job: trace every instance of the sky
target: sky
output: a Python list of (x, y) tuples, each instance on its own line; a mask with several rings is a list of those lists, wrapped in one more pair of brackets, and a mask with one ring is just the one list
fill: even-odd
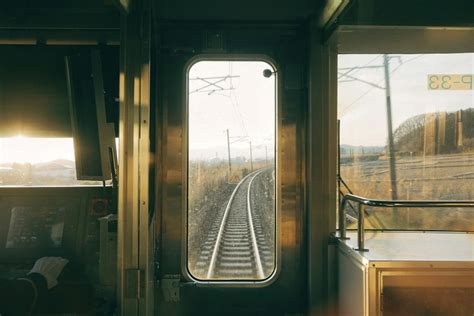
[[(265, 145), (269, 159), (273, 154), (275, 131), (275, 75), (269, 78), (263, 77), (263, 70), (268, 69), (273, 70), (272, 66), (266, 62), (256, 61), (200, 61), (193, 65), (189, 72), (189, 150), (191, 159), (208, 159), (217, 157), (221, 159), (227, 159), (227, 137), (226, 132), (228, 128), (231, 145), (231, 156), (250, 156), (249, 141), (237, 141), (237, 137), (246, 136), (246, 139), (252, 142), (254, 159), (265, 158)], [(227, 78), (217, 83), (223, 90), (214, 86), (205, 87), (209, 84), (200, 79), (214, 82), (220, 79), (205, 79), (215, 77), (225, 77), (227, 76), (237, 76), (233, 78)]]
[[(249, 156), (249, 141), (237, 141), (235, 137), (246, 136), (252, 143), (254, 159), (264, 159), (266, 150), (269, 158), (273, 158), (275, 131), (275, 75), (268, 78), (263, 77), (263, 69), (273, 69), (269, 63), (258, 61), (200, 61), (192, 66), (189, 73), (189, 142), (191, 159), (227, 158), (227, 139), (225, 131), (229, 129), (232, 157)], [(390, 55), (390, 83), (391, 87), (393, 126), (394, 130), (407, 119), (418, 114), (440, 111), (453, 111), (474, 107), (474, 90), (428, 90), (428, 74), (474, 74), (474, 53), (463, 54), (426, 54)], [(341, 121), (341, 143), (357, 146), (385, 146), (387, 137), (387, 128), (385, 91), (360, 81), (348, 81), (352, 78), (343, 77), (338, 84), (338, 116)], [(71, 138), (31, 138), (18, 136), (11, 138), (0, 138), (0, 163), (8, 162), (31, 163), (45, 162), (57, 159), (74, 160), (73, 142)], [(348, 71), (341, 69), (359, 66), (379, 66), (383, 64), (383, 55), (339, 55), (338, 66), (341, 72)], [(383, 67), (351, 71), (351, 76), (383, 87), (385, 85)], [(227, 76), (238, 76), (224, 80), (216, 84), (226, 90), (220, 91), (216, 86), (204, 87), (207, 83), (199, 78), (203, 78), (209, 82), (214, 82), (220, 79), (205, 79), (211, 77), (224, 77)]]
[[(428, 90), (428, 74), (469, 74), (474, 75), (474, 53), (465, 53), (463, 54), (418, 54), (390, 55), (390, 81), (392, 105), (393, 131), (408, 118), (420, 114), (441, 111), (454, 111), (474, 107), (474, 90)], [(358, 81), (346, 81), (353, 79), (340, 77), (338, 85), (338, 116), (341, 121), (341, 144), (345, 144), (357, 146), (385, 146), (387, 137), (387, 127), (385, 90), (373, 87), (369, 84)], [(339, 72), (345, 72), (340, 68), (348, 68), (358, 66), (374, 66), (383, 65), (383, 55), (365, 54), (366, 55), (339, 55), (338, 62)], [(361, 69), (349, 73), (355, 78), (385, 86), (384, 73), (384, 68), (372, 68), (370, 69)]]
[[(250, 140), (252, 143), (253, 160), (273, 158), (275, 133), (275, 84), (276, 80), (274, 75), (269, 78), (263, 77), (263, 70), (268, 69), (273, 70), (272, 66), (266, 62), (256, 61), (201, 61), (192, 66), (189, 73), (189, 132), (190, 137), (189, 142), (191, 159), (211, 159), (217, 157), (221, 159), (227, 159), (227, 136), (225, 130), (229, 130), (232, 157), (250, 157)], [(38, 163), (61, 159), (74, 160), (73, 138), (36, 138), (19, 136), (9, 138), (0, 138), (0, 163), (10, 162), (25, 163)], [(207, 77), (237, 76), (216, 83), (225, 90), (212, 86), (206, 89), (207, 82), (196, 78), (202, 78), (210, 82), (216, 81)], [(245, 140), (238, 141), (238, 137), (246, 136)]]
[(46, 162), (58, 159), (65, 159), (75, 161), (74, 157), (73, 138), (37, 138), (17, 136), (18, 137), (0, 138), (0, 163), (10, 162), (25, 163), (37, 163)]

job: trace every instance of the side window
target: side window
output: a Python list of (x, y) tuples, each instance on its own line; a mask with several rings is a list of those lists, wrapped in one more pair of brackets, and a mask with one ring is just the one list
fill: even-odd
[(80, 185), (102, 185), (101, 181), (79, 181), (76, 177), (76, 168), (74, 154), (73, 138), (53, 138), (29, 137), (17, 136), (15, 137), (6, 137), (0, 138), (0, 186), (57, 186)]
[(276, 74), (272, 65), (263, 61), (198, 61), (191, 66), (188, 73), (188, 125), (187, 214), (187, 269), (194, 279), (206, 281), (212, 280), (251, 281), (265, 280), (271, 276), (276, 266), (276, 170), (275, 147), (276, 131)]
[[(119, 54), (118, 47), (26, 45), (0, 45), (0, 53), (3, 58), (0, 61), (0, 137), (0, 186), (48, 186), (103, 185), (102, 181), (90, 181), (110, 178), (110, 156), (113, 156), (113, 137), (118, 134), (118, 122)], [(112, 148), (112, 155), (106, 152), (105, 148)]]
[[(340, 174), (343, 193), (350, 191), (357, 195), (374, 199), (413, 200), (474, 200), (474, 188), (472, 184), (474, 172), (474, 53), (445, 54), (341, 54), (338, 58), (338, 117), (340, 121)], [(473, 231), (474, 216), (471, 209), (419, 208), (390, 210), (386, 209), (368, 210), (368, 225), (373, 228), (427, 230), (448, 230)], [(355, 217), (355, 210), (348, 207), (348, 214)]]

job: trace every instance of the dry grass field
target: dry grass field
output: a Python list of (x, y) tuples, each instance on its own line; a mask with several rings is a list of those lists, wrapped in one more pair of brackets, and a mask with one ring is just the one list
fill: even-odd
[[(474, 200), (474, 153), (458, 153), (456, 154), (429, 156), (418, 156), (397, 158), (396, 170), (398, 199), (403, 200)], [(368, 227), (403, 229), (442, 230), (474, 231), (474, 209), (448, 209), (444, 208), (438, 209), (398, 209), (396, 218), (392, 219), (392, 209), (373, 208), (369, 210)], [(355, 156), (352, 162), (341, 163), (341, 176), (355, 195), (375, 199), (391, 199), (391, 188), (388, 158), (381, 156), (378, 160), (370, 161), (365, 161), (364, 157)]]

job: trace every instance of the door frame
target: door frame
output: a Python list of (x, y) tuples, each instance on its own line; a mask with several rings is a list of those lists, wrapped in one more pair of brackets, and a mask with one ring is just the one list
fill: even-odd
[[(303, 313), (306, 308), (307, 283), (306, 252), (306, 224), (305, 171), (306, 117), (307, 95), (305, 74), (307, 61), (304, 25), (215, 25), (210, 32), (209, 25), (191, 23), (190, 25), (166, 23), (160, 27), (162, 47), (159, 51), (158, 67), (162, 72), (153, 74), (160, 77), (156, 90), (162, 92), (157, 101), (157, 145), (161, 144), (161, 151), (155, 160), (161, 171), (157, 172), (157, 186), (161, 188), (156, 211), (161, 219), (156, 228), (159, 253), (159, 267), (157, 277), (162, 285), (169, 284), (168, 280), (174, 278), (178, 284), (175, 289), (178, 294), (178, 301), (171, 301), (166, 296), (167, 288), (157, 292), (157, 310), (164, 314), (187, 315), (194, 313), (193, 307), (200, 306), (200, 312), (211, 314), (224, 310), (237, 313), (248, 312)], [(184, 262), (185, 234), (186, 191), (185, 187), (187, 158), (186, 129), (186, 83), (187, 67), (201, 55), (215, 59), (245, 60), (255, 56), (265, 56), (264, 60), (279, 66), (277, 121), (279, 127), (277, 142), (277, 160), (280, 168), (277, 172), (277, 208), (279, 225), (280, 273), (271, 283), (258, 287), (254, 284), (249, 284), (245, 287), (238, 283), (210, 282), (188, 282), (182, 274), (182, 267)], [(222, 47), (210, 51), (202, 46), (206, 35), (220, 33), (224, 39)], [(232, 302), (238, 296), (239, 303)]]

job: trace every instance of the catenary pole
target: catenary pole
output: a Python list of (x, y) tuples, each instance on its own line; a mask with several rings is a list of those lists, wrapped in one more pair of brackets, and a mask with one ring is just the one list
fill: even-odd
[[(390, 57), (386, 54), (383, 55), (384, 63), (385, 89), (386, 99), (387, 128), (388, 130), (388, 140), (389, 162), (390, 174), (391, 192), (391, 196), (392, 200), (397, 200), (398, 195), (397, 192), (397, 182), (396, 169), (395, 152), (393, 136), (392, 119), (391, 99), (390, 78), (390, 72), (389, 67)], [(395, 211), (392, 212), (395, 214)]]
[(231, 161), (230, 144), (229, 129), (226, 129), (228, 153), (228, 180), (230, 183), (231, 173)]

